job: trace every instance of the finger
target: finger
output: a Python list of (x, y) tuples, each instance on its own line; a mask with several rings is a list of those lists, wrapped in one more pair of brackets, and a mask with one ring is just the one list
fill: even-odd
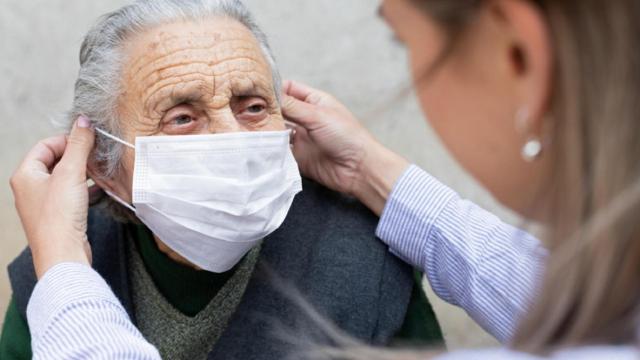
[(313, 150), (313, 145), (311, 144), (309, 136), (307, 130), (303, 128), (299, 128), (293, 140), (293, 144), (292, 151), (297, 162), (303, 174), (306, 169), (307, 164)]
[(297, 82), (290, 80), (284, 81), (284, 94), (295, 98), (301, 101), (307, 102), (313, 104), (318, 104), (322, 99), (324, 95), (322, 91), (315, 89), (309, 86), (302, 83)]
[(320, 114), (316, 110), (316, 106), (299, 100), (290, 96), (285, 96), (282, 102), (282, 112), (286, 120), (300, 126), (310, 129), (314, 128)]
[(83, 182), (86, 178), (86, 170), (88, 157), (93, 148), (95, 140), (95, 134), (92, 128), (91, 130), (89, 119), (83, 116), (80, 116), (74, 125), (67, 139), (67, 146), (60, 162), (60, 165), (67, 169), (72, 169), (72, 171), (76, 172)]
[(286, 129), (294, 131), (292, 130), (294, 130), (299, 126), (295, 123), (285, 119), (284, 121)]
[(21, 169), (31, 171), (35, 171), (48, 174), (54, 166), (62, 157), (67, 143), (65, 135), (58, 135), (60, 136), (51, 137), (38, 142), (28, 153), (20, 166)]

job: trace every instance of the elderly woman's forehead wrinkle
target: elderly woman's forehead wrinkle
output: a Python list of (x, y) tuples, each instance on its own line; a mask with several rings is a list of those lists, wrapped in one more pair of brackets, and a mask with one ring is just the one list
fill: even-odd
[(254, 74), (237, 71), (224, 78), (230, 79), (230, 83), (229, 86), (232, 93), (237, 96), (261, 96), (271, 101), (275, 101), (275, 95), (269, 79)]
[[(171, 56), (175, 53), (186, 50), (211, 49), (219, 48), (230, 49), (237, 51), (246, 50), (251, 52), (260, 51), (259, 45), (249, 30), (237, 22), (226, 19), (216, 19), (210, 23), (214, 25), (224, 26), (223, 29), (218, 30), (196, 23), (181, 23), (164, 25), (148, 34), (151, 39), (146, 47), (135, 44), (137, 39), (132, 39), (126, 51), (134, 55), (134, 59), (129, 66), (131, 72), (136, 74), (151, 63), (162, 60), (162, 58)], [(197, 27), (198, 33), (192, 30), (179, 33), (174, 33), (169, 30), (178, 29), (181, 27)]]
[(131, 77), (138, 81), (145, 80), (157, 72), (168, 68), (182, 65), (201, 64), (213, 66), (224, 60), (232, 60), (235, 58), (244, 58), (253, 59), (258, 64), (268, 66), (259, 52), (255, 47), (246, 46), (246, 42), (242, 42), (243, 46), (231, 47), (223, 44), (216, 46), (205, 48), (196, 48), (185, 45), (178, 49), (170, 53), (158, 52), (148, 53), (142, 54), (135, 59), (137, 66), (130, 67), (129, 73)]
[[(163, 86), (162, 82), (177, 76), (183, 76), (191, 74), (199, 74), (203, 76), (217, 76), (223, 73), (234, 59), (224, 57), (216, 49), (210, 50), (195, 50), (187, 54), (186, 58), (181, 59), (177, 57), (167, 58), (159, 62), (153, 64), (149, 64), (148, 69), (137, 73), (132, 76), (130, 81), (140, 84), (144, 87), (148, 87), (147, 91), (153, 92), (153, 88)], [(240, 50), (236, 56), (239, 61), (233, 64), (233, 69), (241, 69), (248, 72), (255, 71), (268, 74), (270, 78), (270, 69), (260, 58), (255, 56), (255, 51), (252, 52)]]
[(158, 49), (141, 54), (134, 61), (130, 67), (130, 74), (142, 74), (143, 77), (156, 69), (179, 62), (187, 63), (194, 58), (200, 58), (203, 63), (211, 63), (216, 62), (223, 58), (230, 58), (229, 51), (236, 56), (254, 57), (258, 61), (265, 62), (260, 53), (256, 53), (256, 46), (248, 45), (246, 40), (241, 39), (233, 40), (229, 40), (228, 43), (218, 43), (207, 46), (196, 46), (186, 43), (189, 38), (184, 36), (184, 42), (178, 47), (168, 50), (162, 50)]
[(161, 88), (159, 88), (144, 101), (144, 115), (148, 117), (158, 117), (162, 112), (167, 110), (172, 107), (182, 103), (197, 102), (202, 102), (213, 97), (215, 84), (210, 84), (204, 81), (198, 76), (192, 77), (182, 77), (179, 82), (168, 84)]
[(147, 129), (148, 134), (153, 133), (151, 129), (157, 129), (165, 112), (180, 104), (193, 103), (211, 119), (217, 118), (219, 110), (226, 113), (234, 96), (254, 96), (264, 98), (268, 105), (268, 113), (280, 115), (270, 66), (253, 34), (242, 25), (234, 21), (214, 19), (208, 22), (178, 23), (166, 24), (133, 37), (124, 49), (128, 57), (122, 81), (126, 96), (122, 96), (122, 101), (128, 103), (126, 107), (134, 109), (142, 116), (137, 120), (143, 124), (130, 124), (137, 129), (141, 126)]
[(194, 40), (188, 36), (182, 36), (176, 37), (172, 45), (164, 45), (152, 51), (134, 51), (132, 64), (128, 66), (130, 77), (138, 81), (145, 80), (156, 75), (158, 71), (165, 72), (172, 67), (187, 66), (202, 64), (214, 67), (221, 63), (235, 62), (234, 60), (249, 60), (253, 63), (241, 62), (235, 66), (243, 66), (254, 65), (256, 70), (271, 72), (263, 56), (258, 45), (252, 37), (247, 37), (248, 33), (246, 37), (228, 38), (216, 42), (207, 37), (201, 37)]
[(190, 74), (200, 74), (203, 76), (219, 76), (231, 70), (239, 70), (247, 72), (266, 73), (270, 76), (270, 69), (260, 58), (256, 56), (255, 52), (241, 51), (233, 56), (225, 56), (215, 49), (205, 51), (201, 50), (189, 52), (186, 59), (182, 59), (177, 57), (167, 58), (160, 62), (149, 65), (147, 71), (141, 71), (133, 75), (131, 80), (139, 84), (150, 84), (150, 88), (161, 86), (163, 81), (170, 80), (174, 77), (179, 76), (184, 76)]
[(197, 82), (203, 96), (213, 96), (215, 85), (215, 77), (210, 67), (201, 63), (196, 63), (188, 66), (179, 66), (167, 68), (156, 72), (156, 75), (149, 78), (145, 81), (140, 81), (150, 84), (146, 88), (142, 90), (142, 96), (145, 107), (155, 107), (162, 98), (158, 98), (158, 94), (163, 95), (162, 91), (168, 87), (174, 87), (186, 83)]
[[(238, 64), (229, 67), (226, 61), (217, 66), (209, 68), (200, 64), (201, 68), (186, 69), (186, 67), (175, 68), (163, 71), (171, 72), (160, 77), (158, 81), (143, 92), (144, 106), (149, 111), (165, 110), (172, 105), (177, 105), (174, 99), (186, 96), (168, 96), (177, 92), (178, 88), (184, 88), (197, 89), (201, 98), (213, 98), (212, 107), (223, 107), (232, 95), (242, 96), (247, 95), (261, 96), (272, 103), (276, 100), (272, 85), (271, 77), (255, 70), (255, 66)], [(207, 70), (211, 70), (214, 74), (208, 74)]]

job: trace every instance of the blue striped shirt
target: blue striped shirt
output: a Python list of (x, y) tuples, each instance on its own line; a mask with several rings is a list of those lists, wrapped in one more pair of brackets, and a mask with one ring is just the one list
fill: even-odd
[(435, 293), (447, 302), (462, 307), (477, 323), (503, 343), (508, 341), (515, 331), (518, 320), (529, 304), (532, 292), (542, 275), (547, 252), (535, 237), (506, 223), (469, 201), (462, 199), (453, 191), (416, 166), (411, 166), (398, 181), (387, 202), (377, 229), (377, 236), (387, 243), (396, 255), (424, 271)]
[[(412, 165), (403, 175), (396, 185), (386, 205), (377, 230), (377, 235), (390, 246), (391, 251), (408, 262), (424, 270), (435, 292), (445, 300), (466, 310), (482, 327), (502, 341), (507, 342), (513, 334), (518, 321), (530, 302), (536, 285), (540, 280), (547, 254), (536, 238), (501, 221), (490, 213), (467, 201), (420, 169)], [(69, 358), (92, 359), (160, 359), (157, 350), (147, 342), (131, 322), (126, 312), (103, 279), (92, 269), (84, 265), (65, 263), (53, 266), (38, 283), (28, 304), (27, 315), (31, 333), (34, 359), (56, 359)], [(632, 347), (593, 347), (571, 349), (555, 354), (554, 359), (637, 359), (640, 354)], [(513, 352), (506, 349), (492, 349), (445, 354), (440, 359), (538, 359), (530, 355)]]
[(53, 267), (39, 280), (30, 299), (27, 310), (27, 318), (32, 338), (33, 359), (129, 359), (133, 360), (160, 359), (158, 351), (150, 344), (146, 342), (142, 335), (132, 323), (125, 310), (101, 276), (88, 266), (74, 263), (63, 263)]

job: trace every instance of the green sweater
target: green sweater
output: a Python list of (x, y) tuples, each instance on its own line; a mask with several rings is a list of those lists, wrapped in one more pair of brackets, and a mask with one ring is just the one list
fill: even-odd
[[(137, 226), (136, 231), (136, 244), (146, 268), (158, 289), (168, 302), (185, 315), (194, 316), (208, 305), (213, 298), (226, 282), (234, 273), (235, 269), (220, 274), (197, 270), (177, 263), (159, 250), (149, 231), (144, 226)], [(432, 309), (421, 286), (421, 274), (416, 272), (416, 281), (403, 327), (396, 336), (397, 342), (406, 344), (429, 345), (437, 345), (442, 344), (443, 340), (442, 334)], [(9, 305), (5, 318), (2, 333), (0, 337), (0, 360), (26, 360), (32, 357), (30, 332), (26, 321), (19, 313), (13, 298)]]

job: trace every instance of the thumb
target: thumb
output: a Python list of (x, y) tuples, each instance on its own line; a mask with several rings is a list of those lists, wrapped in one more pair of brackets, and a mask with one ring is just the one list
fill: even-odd
[(91, 126), (90, 120), (84, 116), (80, 116), (74, 125), (67, 140), (67, 146), (60, 162), (66, 168), (72, 169), (79, 172), (79, 173), (84, 181), (86, 174), (87, 160), (93, 148), (95, 140), (95, 134)]
[(290, 121), (307, 129), (312, 129), (318, 121), (320, 115), (315, 105), (299, 100), (292, 96), (284, 95), (282, 103), (282, 112), (285, 118)]

